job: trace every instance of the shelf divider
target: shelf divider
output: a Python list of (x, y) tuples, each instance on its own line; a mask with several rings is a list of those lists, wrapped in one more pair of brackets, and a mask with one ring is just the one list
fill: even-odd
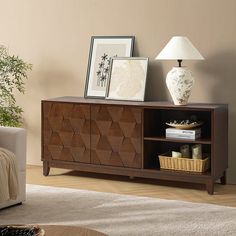
[(211, 144), (211, 139), (205, 139), (203, 138), (194, 140), (186, 139), (178, 139), (168, 138), (161, 136), (146, 136), (145, 135), (144, 140), (153, 141), (171, 142), (184, 143), (192, 143), (207, 144)]

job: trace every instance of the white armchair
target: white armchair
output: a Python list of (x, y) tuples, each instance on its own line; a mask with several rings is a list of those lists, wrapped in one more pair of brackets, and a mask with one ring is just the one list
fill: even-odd
[(22, 128), (8, 127), (1, 127), (0, 125), (0, 147), (6, 148), (14, 153), (16, 157), (18, 166), (19, 191), (19, 195), (16, 200), (11, 200), (0, 204), (0, 209), (6, 207), (24, 202), (26, 197), (26, 130)]

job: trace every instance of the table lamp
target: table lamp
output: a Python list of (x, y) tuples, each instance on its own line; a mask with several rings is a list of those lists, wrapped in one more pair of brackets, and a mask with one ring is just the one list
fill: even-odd
[(173, 36), (167, 44), (157, 56), (155, 59), (158, 60), (178, 60), (178, 67), (173, 67), (168, 73), (166, 78), (166, 82), (167, 86), (172, 98), (175, 105), (186, 105), (188, 101), (194, 82), (194, 78), (191, 71), (185, 67), (181, 66), (183, 60), (204, 60), (204, 59), (197, 49), (193, 45), (187, 37), (179, 36)]

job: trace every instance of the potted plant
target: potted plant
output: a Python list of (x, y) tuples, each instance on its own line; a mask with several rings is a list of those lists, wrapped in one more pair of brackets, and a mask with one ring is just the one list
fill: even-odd
[(13, 55), (10, 55), (6, 47), (0, 44), (0, 126), (10, 126), (17, 127), (21, 126), (22, 122), (22, 117), (23, 109), (17, 105), (15, 97), (14, 92), (17, 91), (23, 94), (25, 90), (25, 81), (27, 78), (27, 72), (32, 69), (32, 65), (25, 62), (17, 56)]

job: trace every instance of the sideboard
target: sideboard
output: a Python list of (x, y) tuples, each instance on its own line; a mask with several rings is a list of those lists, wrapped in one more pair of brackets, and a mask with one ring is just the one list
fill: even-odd
[[(63, 168), (89, 172), (104, 173), (109, 174), (165, 180), (204, 184), (209, 194), (214, 194), (214, 184), (216, 180), (220, 179), (221, 183), (225, 185), (226, 179), (226, 170), (228, 166), (228, 106), (225, 104), (191, 104), (184, 106), (176, 106), (167, 102), (140, 102), (116, 101), (97, 99), (88, 99), (77, 97), (61, 97), (42, 101), (42, 149), (43, 175), (48, 176), (51, 167)], [(210, 154), (210, 169), (203, 173), (197, 173), (178, 171), (160, 169), (158, 155), (174, 149), (183, 144), (196, 144), (202, 144), (203, 152)], [(174, 119), (186, 119), (192, 115), (196, 115), (203, 122), (201, 139), (193, 140), (165, 139), (166, 120)]]

